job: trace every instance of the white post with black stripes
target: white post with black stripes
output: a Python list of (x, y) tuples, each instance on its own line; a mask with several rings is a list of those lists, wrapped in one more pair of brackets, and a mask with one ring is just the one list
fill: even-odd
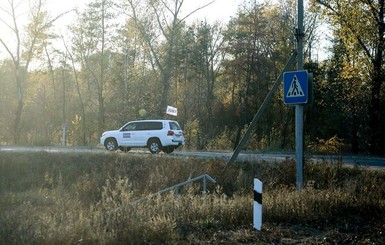
[(255, 178), (254, 181), (254, 197), (253, 216), (253, 224), (254, 228), (260, 231), (262, 227), (262, 182), (258, 179)]

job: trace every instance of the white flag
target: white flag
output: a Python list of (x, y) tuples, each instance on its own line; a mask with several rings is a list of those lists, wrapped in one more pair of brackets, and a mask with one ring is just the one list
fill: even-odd
[(167, 108), (166, 113), (170, 115), (177, 116), (177, 108), (171, 106), (167, 106)]

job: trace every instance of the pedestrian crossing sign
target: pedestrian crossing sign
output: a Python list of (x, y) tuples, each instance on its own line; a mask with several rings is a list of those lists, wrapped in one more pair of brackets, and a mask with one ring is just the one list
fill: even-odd
[(305, 104), (308, 102), (308, 72), (305, 70), (301, 71), (285, 72), (283, 77), (284, 83), (284, 102), (286, 105)]

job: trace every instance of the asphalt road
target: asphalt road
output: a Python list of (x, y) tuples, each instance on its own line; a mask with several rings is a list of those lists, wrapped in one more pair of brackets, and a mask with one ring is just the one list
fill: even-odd
[[(341, 160), (345, 165), (356, 165), (379, 168), (385, 168), (385, 157), (360, 156), (350, 155), (339, 156), (331, 155), (305, 155), (305, 158), (314, 162), (337, 162)], [(9, 152), (49, 152), (56, 153), (54, 152), (95, 153), (106, 153), (105, 149), (101, 147), (63, 147), (59, 146), (55, 147), (41, 147), (19, 146), (0, 146), (0, 151)], [(238, 157), (239, 160), (244, 161), (254, 160), (275, 161), (282, 161), (296, 158), (295, 153), (261, 152), (250, 153), (246, 152), (241, 152)], [(168, 156), (177, 157), (213, 158), (218, 158), (228, 160), (232, 157), (232, 152), (215, 152), (193, 151), (195, 152), (187, 151), (176, 151)], [(139, 154), (146, 154), (150, 155), (149, 151), (145, 149), (138, 150), (134, 149), (132, 152)]]

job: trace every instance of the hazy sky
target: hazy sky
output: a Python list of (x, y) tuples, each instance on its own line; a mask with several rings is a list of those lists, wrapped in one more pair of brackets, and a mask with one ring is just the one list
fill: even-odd
[[(214, 0), (214, 2), (209, 6), (201, 10), (188, 18), (191, 22), (196, 19), (202, 19), (206, 18), (210, 21), (220, 20), (225, 21), (229, 20), (230, 16), (234, 16), (237, 11), (237, 7), (243, 0)], [(82, 8), (91, 1), (85, 0), (47, 0), (48, 6), (52, 15), (58, 14), (77, 7)], [(185, 0), (183, 4), (184, 8), (182, 8), (183, 13), (187, 13), (186, 14), (192, 10), (211, 2), (213, 0)]]
[[(213, 3), (205, 8), (200, 10), (189, 17), (186, 21), (191, 22), (197, 19), (206, 19), (211, 22), (218, 20), (226, 22), (230, 19), (230, 16), (234, 16), (236, 14), (238, 5), (244, 0), (214, 0)], [(78, 8), (81, 10), (89, 3), (94, 0), (45, 0), (46, 6), (51, 17), (54, 17), (71, 10)], [(28, 19), (28, 15), (29, 3), (35, 0), (14, 0), (17, 5), (16, 11), (19, 29), (23, 28)], [(75, 12), (70, 12), (61, 17), (59, 20), (55, 22), (55, 29), (65, 36), (66, 36), (67, 28), (66, 28), (69, 24), (73, 24), (75, 16)], [(181, 16), (183, 16), (189, 13), (193, 10), (201, 6), (203, 6), (211, 2), (213, 0), (184, 0)], [(0, 37), (9, 44), (14, 41), (14, 35), (6, 25), (0, 21)], [(5, 0), (0, 0), (0, 10), (9, 10), (9, 3)], [(5, 11), (0, 11), (1, 14), (0, 18), (7, 23), (12, 23), (10, 16), (4, 15)], [(1, 45), (0, 50), (0, 57), (8, 56)], [(10, 47), (12, 47), (11, 43)]]
[[(235, 16), (238, 6), (245, 0), (215, 0), (212, 4), (203, 9), (200, 10), (189, 17), (186, 21), (191, 22), (198, 19), (201, 20), (206, 19), (211, 22), (218, 20), (226, 23), (230, 18), (230, 16)], [(87, 3), (89, 3), (93, 0), (45, 0), (51, 17), (53, 17), (70, 10), (77, 8), (83, 9)], [(213, 0), (184, 0), (181, 16), (183, 16), (195, 9), (211, 2)], [(60, 18), (55, 24), (56, 29), (59, 30), (62, 35), (66, 36), (66, 26), (74, 23), (75, 14), (72, 12)], [(23, 3), (17, 8), (18, 20), (27, 20), (28, 15), (27, 13), (29, 1), (34, 2), (31, 0), (16, 0), (15, 2)], [(14, 36), (8, 32), (10, 30), (3, 25), (5, 24), (0, 22), (0, 36), (2, 39), (7, 41)], [(5, 8), (9, 10), (8, 1), (0, 0), (0, 8)], [(4, 57), (5, 53), (3, 47), (0, 47), (0, 57)], [(324, 47), (319, 47), (320, 55), (323, 55)], [(1, 18), (9, 22), (6, 18), (2, 13)], [(263, 0), (258, 1), (263, 3)]]

